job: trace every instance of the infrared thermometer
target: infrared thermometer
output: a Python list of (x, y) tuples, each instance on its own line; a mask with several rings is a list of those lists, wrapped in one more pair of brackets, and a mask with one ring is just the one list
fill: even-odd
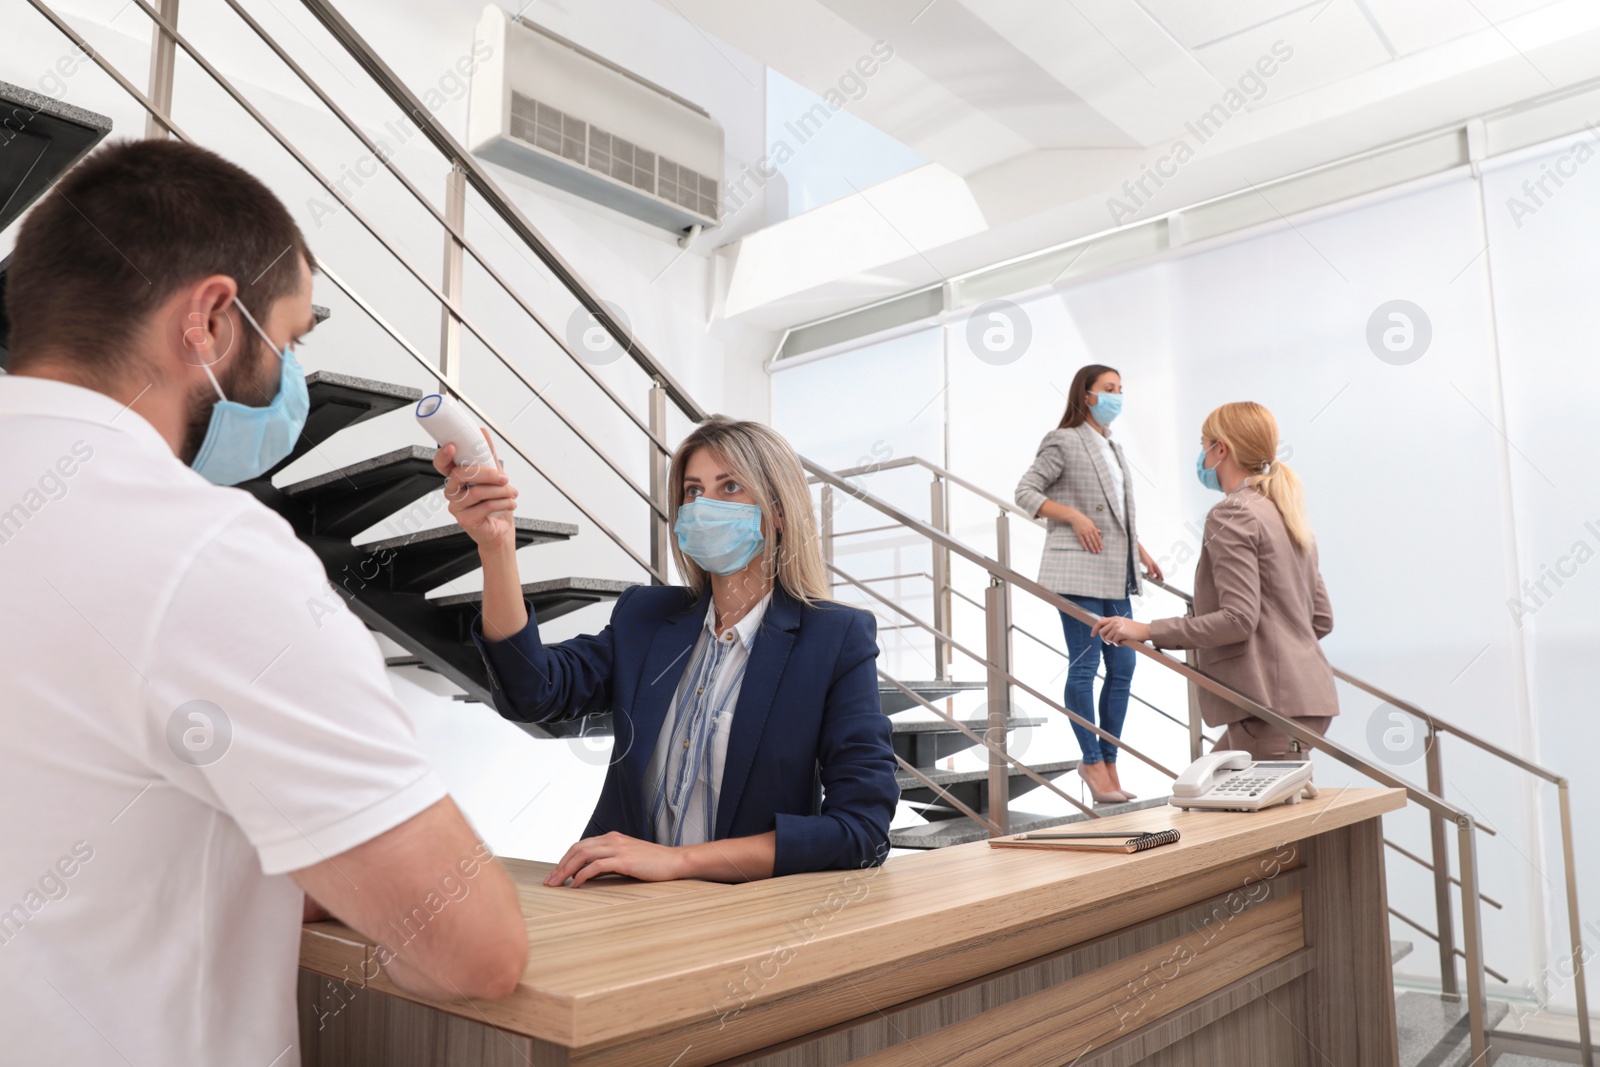
[(486, 438), (463, 407), (449, 397), (437, 393), (424, 396), (416, 406), (416, 417), (420, 426), (440, 446), (451, 444), (456, 447), (454, 462), (463, 467), (476, 466), (497, 472), (498, 467)]

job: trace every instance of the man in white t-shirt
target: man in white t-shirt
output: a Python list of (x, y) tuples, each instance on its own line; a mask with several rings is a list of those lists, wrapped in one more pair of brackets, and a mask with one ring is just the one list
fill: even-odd
[(289, 1066), (299, 1062), (295, 999), (300, 920), (325, 910), (379, 943), (376, 954), (391, 982), (426, 997), (503, 997), (518, 984), (527, 958), (526, 929), (511, 881), (468, 825), (425, 758), (388, 681), (379, 649), (286, 522), (232, 484), (256, 476), (287, 454), (305, 421), (305, 388), (291, 350), (311, 328), (311, 254), (287, 211), (259, 181), (213, 154), (172, 140), (117, 143), (90, 156), (34, 207), (22, 226), (8, 272), (11, 374), (0, 376), (0, 679), (0, 998), (7, 1022), (0, 1062)]

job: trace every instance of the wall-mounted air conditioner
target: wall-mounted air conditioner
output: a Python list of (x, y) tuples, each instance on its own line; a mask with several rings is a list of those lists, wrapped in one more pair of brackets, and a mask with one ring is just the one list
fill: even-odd
[(724, 140), (722, 128), (705, 110), (571, 42), (491, 5), (485, 9), (477, 28), (478, 48), (487, 43), (492, 55), (476, 69), (471, 85), (468, 132), (471, 150), (480, 157), (660, 227), (681, 233), (697, 225), (709, 229), (718, 224)]

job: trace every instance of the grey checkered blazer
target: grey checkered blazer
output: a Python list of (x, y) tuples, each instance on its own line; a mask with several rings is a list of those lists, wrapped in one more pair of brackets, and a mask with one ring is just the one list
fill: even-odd
[(1035, 516), (1046, 499), (1071, 507), (1090, 517), (1101, 531), (1103, 543), (1099, 554), (1085, 550), (1069, 524), (1047, 519), (1048, 533), (1037, 580), (1048, 589), (1061, 594), (1112, 599), (1120, 599), (1142, 591), (1136, 555), (1138, 542), (1131, 472), (1121, 449), (1112, 441), (1112, 448), (1123, 474), (1126, 523), (1119, 519), (1112, 504), (1113, 483), (1093, 428), (1086, 424), (1074, 428), (1053, 430), (1043, 438), (1034, 461), (1017, 485), (1014, 498), (1018, 506)]

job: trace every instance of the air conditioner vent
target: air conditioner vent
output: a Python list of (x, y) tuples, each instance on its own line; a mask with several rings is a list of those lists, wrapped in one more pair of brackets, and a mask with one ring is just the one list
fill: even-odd
[(510, 121), (510, 135), (544, 150), (579, 163), (584, 163), (587, 132), (586, 123), (551, 106), (513, 92)]
[(592, 128), (588, 157), (588, 167), (650, 193), (656, 193), (656, 155), (624, 139), (597, 128)]
[(486, 57), (472, 80), (468, 140), (477, 155), (642, 220), (681, 233), (695, 226), (710, 227), (719, 224), (720, 177), (724, 169), (722, 128), (703, 109), (577, 45), (528, 22), (510, 19), (502, 8), (490, 4), (479, 21), (478, 38)]

